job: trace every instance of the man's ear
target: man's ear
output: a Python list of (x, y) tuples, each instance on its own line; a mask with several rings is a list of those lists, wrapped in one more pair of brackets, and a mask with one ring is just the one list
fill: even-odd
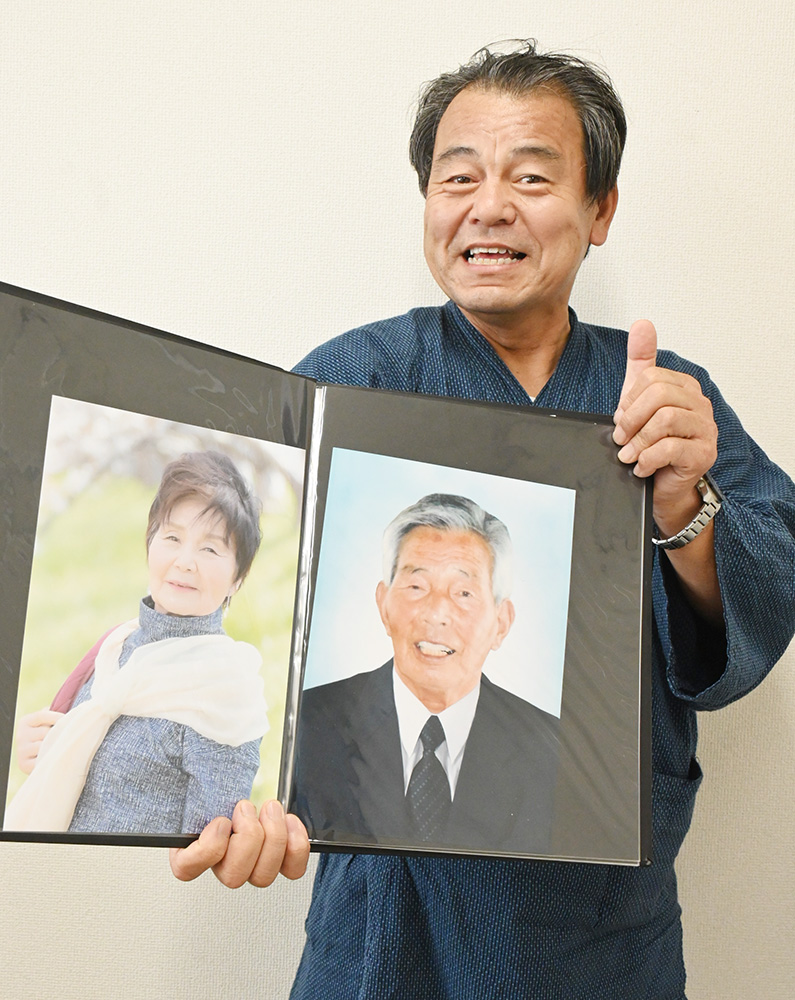
[(509, 632), (515, 619), (515, 609), (513, 604), (509, 599), (505, 599), (497, 606), (497, 630), (494, 641), (491, 647), (492, 651), (498, 649)]
[(391, 639), (391, 632), (385, 607), (388, 588), (383, 581), (379, 581), (376, 589), (375, 596), (376, 601), (381, 619), (387, 634)]
[(597, 213), (593, 221), (589, 237), (589, 244), (596, 246), (600, 246), (604, 244), (607, 238), (609, 229), (618, 204), (618, 188), (616, 184), (605, 197), (596, 201)]

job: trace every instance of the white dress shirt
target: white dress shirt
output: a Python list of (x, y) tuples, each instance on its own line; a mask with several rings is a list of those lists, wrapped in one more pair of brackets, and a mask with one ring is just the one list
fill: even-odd
[(431, 714), (437, 714), (445, 734), (445, 739), (434, 752), (443, 767), (449, 781), (452, 801), (454, 796), (465, 747), (477, 707), (480, 691), (480, 682), (472, 691), (440, 713), (431, 713), (403, 682), (393, 666), (393, 689), (399, 729), (404, 778), (404, 794), (407, 790), (412, 772), (422, 756), (423, 750), (420, 734)]

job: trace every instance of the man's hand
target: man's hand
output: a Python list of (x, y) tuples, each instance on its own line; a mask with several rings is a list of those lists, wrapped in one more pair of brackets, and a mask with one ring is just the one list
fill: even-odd
[(702, 503), (694, 485), (712, 465), (717, 457), (717, 430), (710, 401), (704, 396), (697, 380), (688, 375), (656, 366), (657, 337), (654, 325), (642, 319), (630, 328), (626, 374), (618, 408), (614, 417), (616, 425), (613, 438), (622, 447), (617, 456), (622, 462), (636, 463), (635, 474), (641, 477), (655, 475), (654, 498), (654, 514), (657, 525), (666, 536), (682, 529), (696, 514)]
[(236, 805), (232, 818), (218, 817), (205, 827), (198, 839), (186, 848), (171, 848), (170, 861), (173, 874), (182, 881), (190, 881), (211, 868), (218, 879), (229, 888), (237, 888), (248, 882), (259, 887), (269, 886), (280, 873), (290, 879), (300, 878), (306, 871), (310, 847), (304, 824), (295, 815), (286, 815), (278, 801), (272, 800), (264, 805), (258, 816), (254, 806), (249, 800), (242, 800)]
[[(623, 462), (636, 463), (634, 473), (640, 477), (654, 476), (654, 518), (662, 537), (669, 537), (681, 530), (697, 515), (703, 501), (694, 486), (716, 460), (718, 430), (714, 420), (711, 402), (703, 395), (699, 382), (689, 375), (656, 366), (657, 334), (652, 322), (641, 320), (633, 323), (629, 333), (626, 374), (614, 420), (616, 426), (612, 437), (620, 447), (618, 457)], [(667, 552), (691, 604), (700, 614), (716, 623), (723, 621), (713, 546), (713, 528), (711, 524), (684, 548)]]
[(49, 732), (55, 723), (63, 717), (63, 713), (43, 709), (19, 718), (16, 734), (16, 749), (18, 766), (26, 775), (31, 773), (37, 761), (42, 741)]

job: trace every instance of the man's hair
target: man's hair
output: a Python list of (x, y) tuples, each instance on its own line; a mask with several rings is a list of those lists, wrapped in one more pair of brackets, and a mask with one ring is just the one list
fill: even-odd
[(470, 87), (520, 98), (541, 90), (555, 94), (570, 101), (578, 116), (583, 132), (583, 149), (586, 165), (586, 194), (590, 202), (604, 198), (616, 185), (627, 129), (622, 103), (606, 73), (595, 65), (567, 54), (537, 52), (535, 39), (523, 40), (519, 49), (507, 53), (493, 52), (487, 47), (481, 49), (464, 65), (425, 84), (420, 93), (417, 112), (409, 145), (410, 161), (417, 172), (422, 195), (427, 194), (435, 141), (440, 120), (454, 98), (464, 89)]
[(513, 549), (508, 529), (502, 521), (482, 508), (471, 499), (456, 495), (436, 493), (428, 495), (401, 511), (386, 528), (383, 537), (383, 580), (387, 586), (391, 584), (396, 574), (401, 546), (407, 535), (416, 528), (425, 526), (446, 530), (458, 530), (472, 532), (484, 540), (492, 554), (491, 580), (494, 599), (498, 604), (510, 594), (512, 582)]
[(157, 531), (169, 517), (175, 506), (186, 500), (196, 500), (204, 504), (201, 516), (212, 512), (223, 522), (226, 542), (233, 541), (236, 555), (237, 581), (242, 581), (248, 573), (262, 538), (259, 523), (261, 503), (235, 465), (225, 454), (211, 451), (185, 453), (165, 466), (160, 484), (150, 509), (146, 537), (147, 551)]

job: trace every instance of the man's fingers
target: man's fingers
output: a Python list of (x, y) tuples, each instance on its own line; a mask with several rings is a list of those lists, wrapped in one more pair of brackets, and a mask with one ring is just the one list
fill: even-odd
[(669, 469), (682, 484), (682, 488), (691, 489), (701, 474), (700, 469), (702, 463), (698, 462), (702, 452), (690, 442), (682, 438), (666, 437), (655, 442), (641, 452), (633, 469), (633, 474), (642, 479), (655, 474), (660, 469)]
[(173, 874), (181, 881), (191, 881), (216, 864), (223, 858), (229, 845), (232, 826), (231, 821), (225, 817), (218, 817), (205, 827), (199, 838), (187, 847), (170, 849), (170, 863)]
[(288, 840), (287, 850), (281, 869), (281, 874), (288, 879), (296, 879), (301, 877), (305, 874), (310, 852), (310, 844), (305, 826), (297, 816), (288, 813), (286, 817)]
[(260, 887), (268, 886), (275, 880), (283, 865), (288, 847), (288, 830), (285, 813), (280, 803), (276, 799), (265, 803), (260, 813), (260, 822), (264, 835), (264, 840), (255, 865), (248, 879), (254, 885)]
[(656, 380), (645, 387), (634, 401), (623, 411), (613, 433), (613, 440), (620, 445), (625, 445), (637, 436), (643, 445), (648, 444), (660, 436), (675, 434), (684, 437), (708, 436), (714, 423), (711, 403), (707, 398), (673, 378), (664, 369), (655, 369)]
[(638, 320), (630, 326), (627, 348), (627, 362), (624, 381), (622, 386), (618, 410), (623, 409), (624, 398), (634, 384), (641, 372), (656, 365), (657, 335), (654, 325), (649, 320)]
[(237, 888), (245, 884), (256, 864), (263, 845), (264, 832), (258, 818), (256, 809), (250, 801), (242, 800), (236, 805), (232, 818), (232, 833), (224, 856), (217, 864), (212, 865), (214, 874), (226, 887)]
[(640, 376), (633, 391), (637, 396), (621, 414), (613, 434), (614, 441), (621, 446), (618, 455), (619, 460), (626, 463), (640, 462), (637, 475), (647, 475), (664, 465), (657, 464), (662, 454), (658, 447), (653, 457), (644, 453), (665, 438), (688, 444), (683, 450), (678, 445), (668, 453), (680, 477), (695, 482), (702, 473), (714, 463), (717, 453), (717, 432), (710, 400), (703, 395), (698, 381), (680, 373), (657, 368), (647, 375)]
[(295, 816), (286, 816), (280, 803), (276, 800), (266, 803), (259, 816), (250, 800), (242, 800), (235, 808), (231, 821), (223, 817), (216, 818), (202, 832), (198, 840), (186, 848), (171, 850), (170, 860), (173, 873), (179, 880), (190, 881), (210, 868), (221, 882), (232, 889), (249, 882), (258, 887), (270, 886), (280, 872), (290, 879), (297, 879), (305, 873), (310, 850), (308, 837), (303, 823)]

